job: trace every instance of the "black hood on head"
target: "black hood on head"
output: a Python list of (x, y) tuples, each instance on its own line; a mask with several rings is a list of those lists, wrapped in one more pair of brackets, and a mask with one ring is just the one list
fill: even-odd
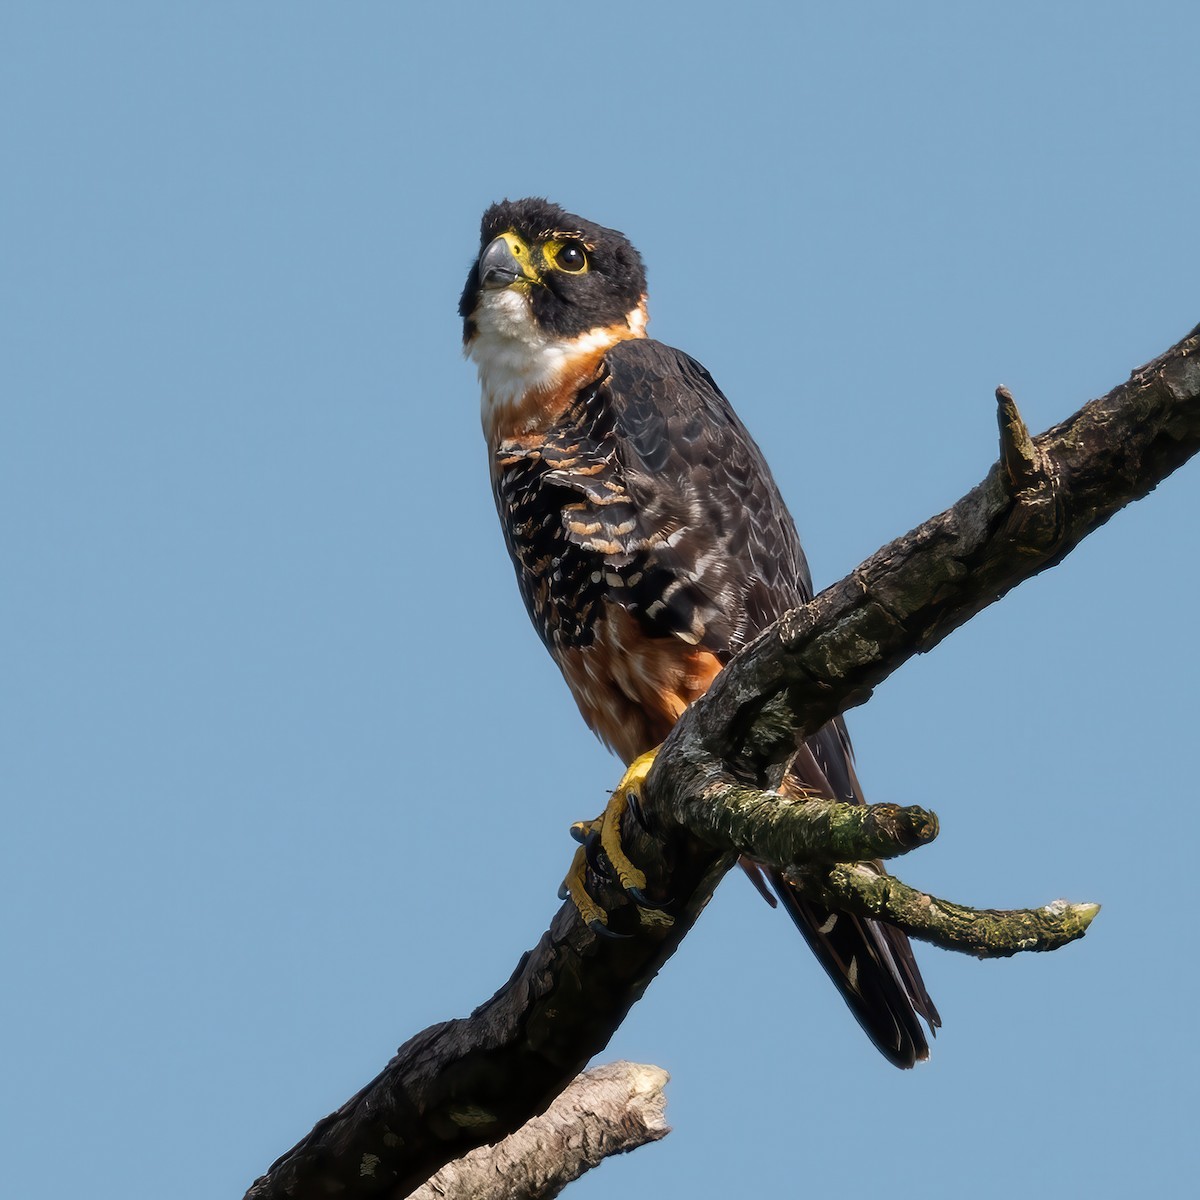
[[(506, 200), (488, 207), (481, 222), (480, 254), (501, 235), (513, 234), (529, 247), (536, 265), (546, 244), (566, 241), (580, 243), (586, 254), (587, 270), (576, 274), (552, 269), (539, 270), (530, 290), (531, 311), (537, 324), (549, 334), (573, 336), (624, 321), (646, 294), (646, 276), (640, 255), (623, 234), (581, 218), (540, 197), (512, 201)], [(480, 290), (478, 256), (468, 276), (458, 307), (464, 322), (464, 341), (470, 340), (475, 331), (471, 317), (477, 307)]]

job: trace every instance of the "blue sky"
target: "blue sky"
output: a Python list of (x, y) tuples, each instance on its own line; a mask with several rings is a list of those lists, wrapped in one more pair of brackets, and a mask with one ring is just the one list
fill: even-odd
[[(397, 1044), (427, 1024), (466, 1012), (498, 987), (556, 909), (571, 820), (598, 812), (620, 769), (587, 732), (524, 616), (491, 507), (473, 371), (461, 360), (455, 305), (489, 201), (536, 192), (629, 234), (649, 264), (653, 334), (703, 360), (761, 443), (798, 521), (819, 587), (962, 494), (996, 457), (992, 389), (1006, 383), (1037, 431), (1105, 391), (1197, 323), (1197, 10), (1190, 4), (483, 6), (11, 3), (0, 13), (0, 105), (4, 170), (0, 287), (0, 752), (6, 1191), (21, 1197), (231, 1196), (381, 1067)], [(1003, 907), (1066, 897), (1105, 905), (1091, 936), (1055, 955), (987, 964), (925, 948), (920, 960), (946, 1024), (927, 1067), (896, 1073), (867, 1044), (789, 925), (733, 877), (605, 1053), (667, 1067), (673, 1135), (580, 1181), (570, 1195), (725, 1195), (1114, 1196), (1170, 1190), (1195, 1170), (1194, 750), (1199, 469), (1192, 463), (1042, 576), (898, 673), (850, 720), (868, 795), (936, 809), (943, 836), (901, 867), (909, 881), (964, 902)]]

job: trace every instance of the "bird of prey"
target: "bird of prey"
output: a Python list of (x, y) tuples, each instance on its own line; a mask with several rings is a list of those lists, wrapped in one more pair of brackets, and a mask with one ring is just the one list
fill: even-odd
[[(532, 198), (495, 204), (482, 217), (481, 246), (460, 298), (465, 353), (477, 365), (494, 497), (524, 603), (588, 725), (630, 768), (605, 816), (586, 828), (604, 827), (603, 846), (618, 878), (639, 899), (640, 874), (610, 835), (661, 741), (737, 650), (787, 611), (811, 600), (812, 582), (794, 525), (762, 454), (705, 368), (685, 353), (647, 338), (646, 276), (640, 255), (623, 234), (564, 211), (547, 200)], [(891, 1063), (906, 1068), (929, 1055), (920, 1016), (934, 1029), (941, 1023), (904, 934), (887, 924), (821, 908), (795, 892), (777, 870), (760, 868), (868, 1035)], [(863, 804), (845, 724), (839, 717), (800, 745), (783, 784), (797, 793)], [(569, 891), (585, 920), (599, 930), (606, 918), (582, 888), (579, 868)]]

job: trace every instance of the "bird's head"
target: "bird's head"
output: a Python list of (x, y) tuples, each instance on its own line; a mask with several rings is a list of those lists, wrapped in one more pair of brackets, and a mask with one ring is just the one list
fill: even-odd
[(628, 323), (644, 304), (645, 273), (640, 255), (624, 235), (569, 213), (545, 199), (532, 198), (493, 204), (482, 217), (480, 254), (470, 270), (458, 307), (464, 322), (464, 342), (469, 348), (476, 335), (500, 327), (521, 338), (524, 325), (544, 339), (568, 340), (599, 329)]
[(546, 426), (599, 370), (605, 353), (620, 341), (646, 336), (645, 274), (640, 255), (623, 234), (577, 217), (542, 198), (498, 202), (484, 213), (479, 254), (471, 268), (459, 304), (466, 355), (476, 363), (482, 387), (482, 419), (489, 442)]

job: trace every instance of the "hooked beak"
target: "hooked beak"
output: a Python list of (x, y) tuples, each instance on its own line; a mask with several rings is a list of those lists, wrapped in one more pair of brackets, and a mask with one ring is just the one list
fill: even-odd
[(478, 262), (479, 282), (481, 290), (501, 289), (507, 287), (519, 279), (530, 279), (515, 255), (508, 239), (502, 234), (491, 241), (482, 254)]

